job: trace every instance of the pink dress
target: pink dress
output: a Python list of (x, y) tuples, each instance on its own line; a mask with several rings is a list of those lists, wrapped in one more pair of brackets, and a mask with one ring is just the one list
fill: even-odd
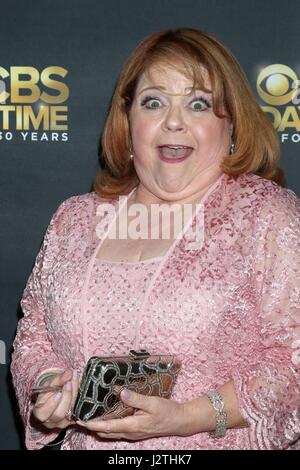
[[(228, 429), (224, 438), (212, 439), (207, 432), (185, 437), (172, 436), (132, 442), (103, 440), (79, 427), (63, 444), (62, 449), (293, 449), (300, 448), (300, 410), (299, 377), (300, 351), (299, 317), (300, 313), (300, 207), (298, 199), (293, 192), (252, 174), (236, 178), (223, 174), (204, 196), (196, 212), (164, 256), (141, 262), (114, 262), (96, 259), (96, 255), (114, 216), (110, 210), (100, 216), (97, 210), (106, 202), (93, 193), (72, 197), (62, 203), (52, 218), (32, 273), (28, 280), (21, 303), (25, 318), (19, 321), (11, 368), (14, 384), (26, 430), (26, 447), (37, 450), (57, 436), (57, 431), (35, 431), (30, 422), (31, 407), (29, 393), (39, 374), (49, 368), (82, 368), (91, 355), (127, 354), (130, 349), (144, 348), (153, 353), (173, 353), (179, 355), (183, 367), (173, 392), (173, 399), (184, 402), (203, 395), (207, 390), (218, 387), (233, 379), (241, 413), (249, 424), (248, 428)], [(191, 232), (204, 209), (204, 240), (199, 246), (191, 244)]]

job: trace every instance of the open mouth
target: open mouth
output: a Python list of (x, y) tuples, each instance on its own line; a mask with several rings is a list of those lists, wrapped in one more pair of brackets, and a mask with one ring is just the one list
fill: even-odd
[(181, 161), (185, 159), (192, 153), (193, 149), (193, 148), (188, 146), (170, 145), (163, 145), (158, 147), (159, 153), (160, 158), (165, 161), (173, 161), (171, 160)]

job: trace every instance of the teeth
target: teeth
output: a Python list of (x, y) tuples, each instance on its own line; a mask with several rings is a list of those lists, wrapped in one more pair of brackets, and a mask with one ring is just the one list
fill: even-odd
[(163, 146), (160, 148), (160, 152), (166, 157), (182, 157), (186, 155), (191, 149), (189, 147), (181, 146)]
[(186, 146), (165, 146), (172, 149), (187, 148)]

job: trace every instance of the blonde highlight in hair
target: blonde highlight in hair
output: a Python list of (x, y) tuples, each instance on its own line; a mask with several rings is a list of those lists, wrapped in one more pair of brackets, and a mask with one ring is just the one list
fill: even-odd
[(278, 135), (271, 122), (258, 104), (246, 76), (232, 53), (210, 34), (194, 29), (183, 28), (154, 33), (142, 41), (131, 54), (122, 69), (112, 99), (111, 105), (103, 131), (101, 140), (104, 168), (95, 176), (94, 189), (99, 196), (105, 198), (114, 198), (130, 192), (139, 182), (133, 162), (129, 157), (131, 150), (131, 143), (129, 121), (129, 113), (135, 94), (138, 82), (143, 73), (147, 73), (152, 66), (159, 65), (175, 68), (193, 81), (194, 86), (206, 90), (204, 86), (204, 70), (209, 76), (213, 100), (213, 112), (220, 118), (227, 116), (231, 119), (233, 127), (233, 140), (236, 148), (233, 154), (224, 156), (220, 169), (226, 174), (236, 176), (247, 173), (253, 173), (283, 185), (284, 179), (283, 171), (278, 167), (280, 148)]

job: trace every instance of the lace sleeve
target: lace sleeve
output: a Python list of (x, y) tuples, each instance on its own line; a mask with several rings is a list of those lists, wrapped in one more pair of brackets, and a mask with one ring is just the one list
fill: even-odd
[(291, 446), (300, 436), (300, 392), (299, 388), (300, 342), (300, 212), (299, 199), (290, 191), (284, 190), (285, 192), (277, 195), (263, 209), (260, 216), (262, 226), (266, 227), (264, 235), (257, 240), (258, 251), (256, 259), (256, 275), (258, 290), (260, 292), (258, 313), (261, 327), (261, 349), (257, 357), (242, 370), (234, 371), (233, 376), (241, 412), (250, 425), (250, 439), (255, 448), (264, 449), (283, 449)]
[(46, 283), (58, 246), (58, 227), (66, 205), (66, 200), (60, 206), (52, 218), (47, 230), (40, 250), (37, 256), (32, 272), (28, 279), (21, 301), (21, 305), (24, 315), (18, 324), (16, 337), (13, 344), (14, 351), (12, 355), (11, 372), (21, 414), (25, 427), (25, 439), (26, 447), (30, 449), (39, 449), (56, 437), (59, 432), (55, 431), (48, 431), (45, 427), (37, 428), (38, 425), (33, 425), (31, 416), (32, 406), (30, 399), (30, 390), (36, 382), (41, 372), (47, 369), (64, 370), (66, 366), (52, 349), (44, 320)]

